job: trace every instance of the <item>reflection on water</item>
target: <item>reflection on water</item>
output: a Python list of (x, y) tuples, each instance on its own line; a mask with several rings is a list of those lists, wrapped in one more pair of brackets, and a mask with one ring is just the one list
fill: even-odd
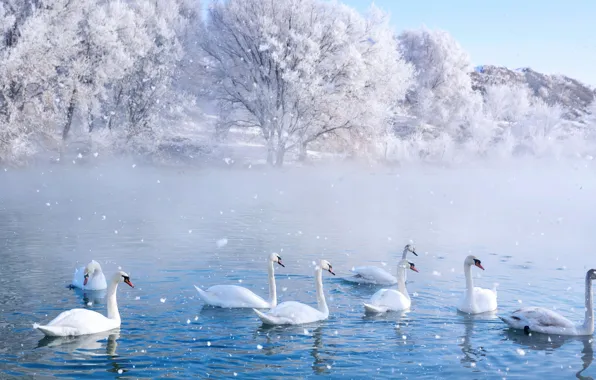
[(82, 305), (86, 307), (92, 304), (104, 304), (106, 299), (107, 289), (101, 290), (85, 290), (78, 288), (71, 288), (72, 291), (79, 296), (82, 300)]
[[(460, 361), (463, 366), (469, 368), (475, 368), (477, 363), (483, 360), (487, 353), (484, 347), (478, 341), (474, 341), (475, 330), (485, 328), (481, 322), (482, 321), (494, 320), (496, 317), (496, 312), (491, 312), (474, 315), (467, 314), (457, 310), (458, 317), (462, 322), (464, 329), (464, 334), (460, 337), (461, 341), (460, 345), (463, 355), (460, 359)], [(475, 325), (479, 322), (479, 326)]]
[(88, 355), (101, 355), (98, 351), (104, 347), (104, 340), (108, 340), (105, 343), (105, 351), (107, 356), (116, 356), (117, 340), (120, 336), (119, 329), (99, 333), (73, 337), (54, 337), (44, 336), (38, 343), (37, 348), (47, 347), (54, 348), (59, 346), (60, 350), (70, 352), (78, 351), (81, 353)]
[[(591, 168), (572, 168), (556, 163), (543, 172), (518, 166), (508, 171), (473, 170), (460, 172), (434, 168), (399, 169), (399, 173), (368, 173), (342, 167), (333, 170), (235, 171), (188, 170), (183, 174), (168, 169), (138, 166), (56, 167), (0, 173), (0, 378), (38, 375), (74, 378), (162, 378), (301, 378), (320, 376), (335, 378), (498, 379), (590, 378), (594, 376), (592, 343), (589, 339), (528, 336), (507, 330), (497, 316), (529, 303), (549, 307), (555, 299), (563, 314), (573, 319), (583, 306), (584, 291), (582, 280), (589, 262), (586, 253), (596, 242), (593, 237), (596, 179)], [(339, 278), (324, 278), (324, 289), (330, 311), (330, 319), (306, 326), (264, 326), (251, 309), (226, 309), (204, 306), (192, 284), (204, 287), (225, 283), (242, 285), (261, 295), (269, 294), (264, 259), (270, 252), (280, 252), (287, 267), (275, 272), (279, 302), (294, 300), (316, 306), (312, 261), (330, 259)], [(136, 289), (117, 292), (122, 322), (120, 330), (105, 335), (71, 338), (43, 338), (30, 324), (48, 320), (62, 311), (81, 306), (106, 315), (105, 293), (66, 289), (73, 276), (70, 267), (95, 258), (108, 276), (120, 267), (130, 274)], [(392, 273), (409, 238), (416, 241), (418, 273), (409, 275), (408, 288), (412, 301), (411, 310), (366, 316), (362, 305), (382, 286), (353, 285), (342, 280), (354, 265), (386, 265)], [(472, 253), (481, 258), (487, 270), (473, 274), (480, 284), (500, 283), (497, 314), (472, 316), (459, 314), (455, 307), (465, 285), (461, 268), (464, 256)]]
[[(582, 369), (575, 374), (578, 379), (593, 379), (593, 377), (587, 376), (581, 374), (590, 367), (594, 358), (593, 345), (593, 336), (574, 336), (552, 335), (533, 333), (528, 334), (520, 330), (505, 328), (505, 338), (521, 346), (526, 350), (530, 350), (550, 352), (554, 352), (567, 344), (576, 343), (581, 343), (582, 347), (581, 353)], [(576, 367), (574, 364), (572, 367)]]

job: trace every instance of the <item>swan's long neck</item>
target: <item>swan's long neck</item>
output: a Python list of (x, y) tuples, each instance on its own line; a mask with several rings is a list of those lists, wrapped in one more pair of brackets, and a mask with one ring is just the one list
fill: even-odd
[(467, 297), (471, 300), (473, 296), (473, 288), (474, 288), (472, 276), (471, 271), (471, 265), (466, 263), (464, 265), (464, 271), (466, 279), (466, 293)]
[(322, 270), (321, 267), (317, 267), (315, 271), (316, 294), (317, 296), (318, 308), (323, 314), (328, 315), (329, 311), (323, 290)]
[(408, 253), (408, 249), (409, 248), (405, 247), (402, 254), (402, 260), (406, 259), (407, 253)]
[(398, 266), (397, 277), (397, 287), (398, 291), (405, 295), (409, 300), (410, 298), (406, 286), (406, 278), (407, 268), (405, 268), (401, 265)]
[(276, 306), (277, 304), (276, 285), (274, 273), (274, 265), (273, 261), (269, 260), (268, 271), (269, 292), (270, 298), (269, 302), (270, 302), (272, 308)]
[(594, 320), (593, 303), (593, 299), (592, 282), (591, 275), (589, 272), (586, 276), (585, 285), (585, 318), (584, 322), (583, 327), (589, 334), (593, 334), (594, 330)]
[(120, 321), (120, 316), (118, 308), (117, 301), (116, 293), (119, 281), (113, 280), (110, 284), (107, 290), (107, 315), (109, 319)]

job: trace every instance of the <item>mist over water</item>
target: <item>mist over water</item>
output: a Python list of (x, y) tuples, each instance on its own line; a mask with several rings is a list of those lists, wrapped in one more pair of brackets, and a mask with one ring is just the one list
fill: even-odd
[[(590, 363), (591, 342), (581, 340), (538, 342), (510, 333), (496, 315), (480, 318), (458, 316), (455, 306), (465, 286), (462, 268), (464, 256), (472, 253), (481, 258), (486, 271), (473, 273), (476, 286), (489, 287), (499, 282), (499, 314), (530, 305), (554, 307), (575, 322), (583, 318), (584, 271), (596, 266), (593, 258), (596, 181), (593, 160), (520, 160), (477, 162), (450, 167), (415, 164), (389, 168), (347, 164), (272, 169), (264, 167), (241, 168), (169, 167), (142, 164), (129, 160), (96, 160), (83, 165), (58, 164), (0, 171), (0, 287), (0, 371), (5, 374), (57, 373), (69, 376), (106, 376), (119, 369), (131, 377), (247, 376), (395, 376), (401, 374), (425, 378), (476, 376), (499, 378), (514, 375), (537, 379), (552, 373), (568, 378)], [(105, 314), (105, 300), (88, 303), (92, 296), (66, 288), (75, 269), (93, 259), (100, 262), (107, 276), (120, 267), (129, 273), (136, 289), (119, 287), (118, 299), (123, 321), (119, 335), (87, 350), (68, 350), (39, 343), (43, 335), (31, 328), (32, 322), (45, 323), (64, 310), (84, 306)], [(324, 276), (324, 286), (330, 308), (330, 319), (312, 326), (264, 329), (252, 311), (204, 308), (193, 287), (229, 283), (245, 286), (267, 297), (265, 258), (270, 252), (279, 252), (287, 268), (276, 268), (280, 301), (295, 300), (315, 305), (312, 261), (324, 258), (331, 262), (338, 276)], [(364, 319), (362, 305), (378, 288), (353, 286), (342, 280), (354, 265), (379, 265), (393, 273), (404, 244), (413, 239), (420, 257), (409, 256), (421, 273), (408, 273), (408, 290), (413, 297), (412, 310), (407, 314)], [(590, 366), (583, 375), (596, 373)], [(85, 363), (83, 370), (72, 363)]]

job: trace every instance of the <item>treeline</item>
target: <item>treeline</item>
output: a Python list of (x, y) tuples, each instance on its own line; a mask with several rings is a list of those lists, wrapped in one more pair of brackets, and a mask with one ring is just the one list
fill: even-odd
[(489, 86), (483, 94), (472, 89), (470, 57), (446, 31), (422, 29), (394, 32), (387, 15), (373, 6), (364, 15), (340, 3), (317, 0), (231, 0), (210, 2), (205, 20), (198, 0), (100, 0), (3, 0), (0, 9), (0, 161), (20, 162), (42, 150), (61, 150), (75, 135), (122, 150), (150, 151), (163, 133), (208, 104), (216, 110), (217, 122), (211, 127), (213, 136), (222, 140), (232, 128), (259, 131), (268, 164), (282, 165), (288, 151), (306, 159), (308, 149), (389, 160), (453, 158), (461, 152), (477, 155), (510, 154), (523, 150), (537, 155), (560, 151), (564, 140), (587, 151), (594, 119), (588, 115), (583, 123), (564, 120), (562, 107), (545, 104), (524, 87), (504, 85)]

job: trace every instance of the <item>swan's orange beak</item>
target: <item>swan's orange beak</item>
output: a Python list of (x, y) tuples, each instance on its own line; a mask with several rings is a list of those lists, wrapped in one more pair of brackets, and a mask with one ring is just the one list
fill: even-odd
[(85, 274), (84, 277), (83, 285), (86, 285), (87, 284), (89, 275), (87, 274)]
[(282, 262), (280, 258), (278, 261), (278, 264), (283, 267), (285, 267), (285, 266)]
[(330, 267), (328, 270), (329, 274), (330, 272), (332, 275), (336, 275), (335, 274)]
[(134, 288), (134, 286), (131, 281), (127, 278), (124, 279), (124, 283), (125, 283), (131, 287)]
[(476, 266), (483, 270), (484, 270), (483, 265), (482, 267), (481, 263), (475, 263)]
[(419, 272), (416, 267), (412, 265), (411, 267), (410, 265), (410, 269), (416, 272)]

